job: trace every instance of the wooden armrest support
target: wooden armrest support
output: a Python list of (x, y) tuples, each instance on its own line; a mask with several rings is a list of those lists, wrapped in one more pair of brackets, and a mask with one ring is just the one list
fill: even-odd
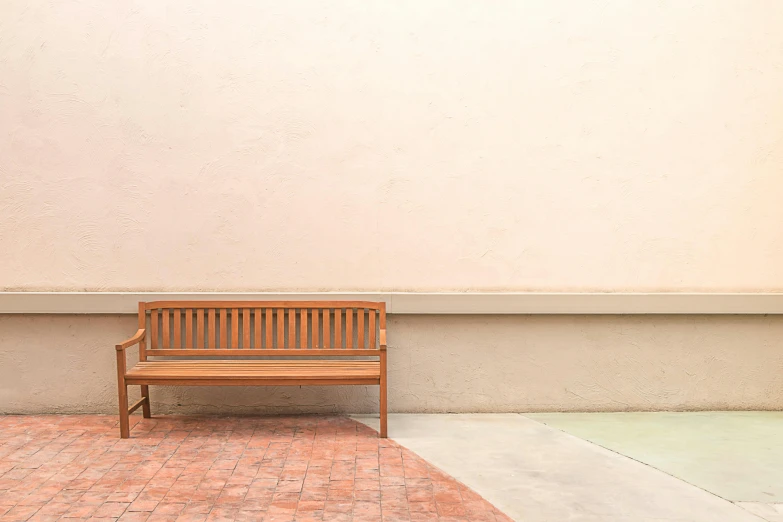
[(385, 350), (387, 349), (386, 330), (387, 329), (380, 329), (380, 346), (381, 350)]
[(129, 347), (139, 343), (144, 340), (145, 336), (145, 329), (139, 329), (134, 336), (125, 341), (121, 343), (116, 345), (116, 351), (123, 351)]

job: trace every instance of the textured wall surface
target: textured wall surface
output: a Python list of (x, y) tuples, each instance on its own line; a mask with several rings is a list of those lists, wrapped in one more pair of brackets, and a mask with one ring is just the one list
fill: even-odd
[[(627, 410), (732, 409), (782, 409), (783, 399), (780, 370), (783, 365), (783, 317), (697, 316), (391, 316), (389, 323), (389, 405), (394, 412), (620, 411)], [(40, 316), (0, 315), (0, 413), (81, 412), (116, 412), (116, 371), (113, 345), (136, 331), (135, 316)], [(300, 412), (377, 412), (377, 387), (313, 387), (237, 388), (151, 387), (154, 412), (203, 413)], [(138, 397), (138, 387), (131, 387), (132, 397)]]
[(2, 0), (0, 8), (0, 290), (383, 290), (781, 290), (783, 192), (783, 2), (775, 0), (552, 1), (334, 1), (272, 2), (255, 0), (123, 2), (115, 0)]

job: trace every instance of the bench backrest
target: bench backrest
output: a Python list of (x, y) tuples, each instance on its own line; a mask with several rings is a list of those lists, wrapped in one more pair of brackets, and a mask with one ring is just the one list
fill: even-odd
[(380, 331), (386, 328), (385, 302), (341, 301), (282, 301), (158, 301), (139, 304), (139, 327), (146, 329), (146, 341), (141, 345), (139, 357), (154, 356), (247, 356), (334, 355), (338, 356), (379, 355)]

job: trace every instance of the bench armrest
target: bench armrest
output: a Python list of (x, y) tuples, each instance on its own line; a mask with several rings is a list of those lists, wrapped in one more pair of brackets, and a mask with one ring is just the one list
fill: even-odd
[(128, 348), (143, 341), (146, 333), (145, 329), (139, 329), (134, 336), (126, 340), (121, 343), (116, 345), (116, 350), (119, 352), (123, 351)]
[(379, 338), (380, 344), (380, 349), (384, 352), (387, 348), (386, 329), (380, 329), (380, 340)]

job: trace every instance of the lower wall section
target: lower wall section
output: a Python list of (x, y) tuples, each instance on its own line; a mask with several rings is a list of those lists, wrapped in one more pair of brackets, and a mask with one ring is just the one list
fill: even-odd
[[(389, 401), (391, 412), (619, 411), (628, 410), (783, 409), (783, 316), (545, 316), (395, 315), (389, 317)], [(117, 407), (114, 345), (136, 331), (136, 316), (80, 315), (0, 315), (0, 413), (114, 413)], [(213, 388), (152, 387), (153, 413), (377, 412), (378, 387), (326, 387)], [(138, 387), (130, 388), (133, 401), (138, 397)], [(129, 361), (138, 355), (131, 350)]]

